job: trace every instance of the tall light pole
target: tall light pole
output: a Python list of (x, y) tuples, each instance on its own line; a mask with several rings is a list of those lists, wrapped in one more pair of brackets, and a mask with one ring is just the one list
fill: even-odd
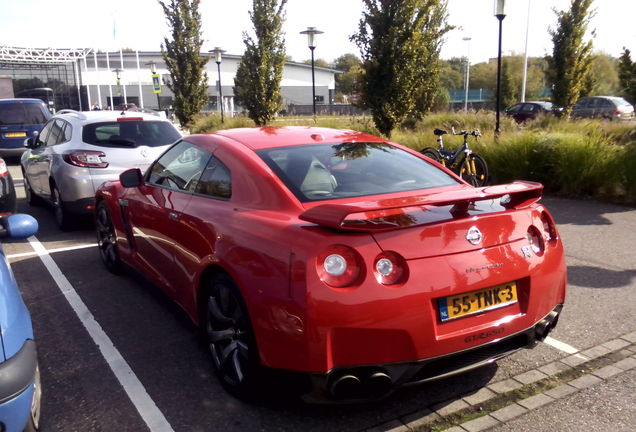
[(465, 93), (464, 108), (464, 112), (467, 112), (468, 106), (468, 97), (469, 83), (470, 61), (470, 45), (471, 37), (465, 37), (461, 40), (468, 42), (468, 48), (466, 60), (466, 64), (465, 85)]
[(525, 50), (523, 72), (522, 80), (521, 97), (521, 102), (525, 102), (526, 86), (527, 77), (528, 61), (528, 46), (529, 32), (530, 20), (531, 4), (531, 0), (528, 0), (528, 5), (527, 24), (526, 33)]
[(312, 93), (313, 111), (314, 121), (316, 121), (316, 106), (315, 83), (315, 72), (314, 55), (314, 51), (316, 47), (316, 35), (325, 33), (319, 30), (315, 27), (309, 27), (299, 34), (306, 34), (308, 38), (308, 46), (311, 52), (311, 59), (312, 81)]
[(158, 73), (157, 75), (156, 62), (152, 61), (145, 64), (147, 66), (149, 66), (152, 75), (151, 75), (153, 83), (153, 92), (157, 94), (158, 111), (161, 111), (160, 95), (161, 89), (159, 78)]
[(505, 0), (495, 0), (494, 6), (495, 8), (495, 16), (499, 22), (498, 52), (497, 73), (496, 104), (496, 122), (495, 133), (500, 134), (500, 113), (501, 91), (501, 77), (502, 55), (502, 23), (505, 16)]
[(214, 55), (217, 66), (218, 77), (219, 87), (219, 100), (221, 115), (221, 120), (224, 124), (224, 111), (223, 102), (222, 87), (221, 80), (220, 65), (222, 61), (222, 56), (226, 51), (221, 49), (220, 47), (216, 47), (212, 50), (209, 51)]

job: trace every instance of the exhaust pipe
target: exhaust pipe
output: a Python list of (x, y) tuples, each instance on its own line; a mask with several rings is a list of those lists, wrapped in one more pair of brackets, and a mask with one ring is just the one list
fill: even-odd
[(359, 398), (360, 394), (361, 382), (359, 378), (351, 374), (345, 374), (336, 379), (331, 383), (330, 388), (330, 392), (332, 396), (336, 399), (350, 399)]
[(384, 396), (389, 393), (393, 386), (393, 381), (389, 375), (381, 371), (378, 371), (371, 374), (367, 380), (365, 380), (365, 386), (369, 392), (372, 397), (380, 397)]
[(543, 341), (554, 328), (558, 321), (559, 313), (555, 311), (552, 311), (543, 319), (536, 325), (535, 329), (535, 333), (536, 337), (539, 341)]

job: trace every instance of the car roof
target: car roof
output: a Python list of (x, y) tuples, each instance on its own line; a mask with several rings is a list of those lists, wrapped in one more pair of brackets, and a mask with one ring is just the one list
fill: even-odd
[(387, 140), (364, 133), (351, 130), (336, 129), (315, 127), (293, 126), (267, 126), (265, 127), (243, 128), (216, 131), (213, 134), (234, 140), (253, 150), (305, 144), (312, 144), (361, 141), (366, 142), (386, 142)]
[(53, 118), (59, 118), (80, 120), (83, 124), (87, 124), (103, 122), (112, 122), (122, 118), (147, 120), (156, 121), (169, 121), (154, 114), (132, 111), (83, 111), (66, 110), (66, 109), (58, 112)]
[(44, 104), (44, 103), (41, 99), (31, 98), (9, 98), (7, 99), (0, 99), (0, 104), (17, 103), (29, 103)]

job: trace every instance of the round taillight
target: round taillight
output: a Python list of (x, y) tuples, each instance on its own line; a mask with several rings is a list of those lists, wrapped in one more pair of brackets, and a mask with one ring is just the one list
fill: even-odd
[(390, 252), (384, 252), (377, 256), (374, 262), (374, 274), (378, 282), (385, 285), (393, 285), (403, 283), (406, 278), (408, 269), (405, 259), (396, 253), (388, 251)]
[(317, 272), (321, 281), (330, 286), (340, 288), (350, 286), (356, 284), (359, 280), (363, 268), (362, 261), (357, 252), (348, 246), (340, 245), (335, 245), (330, 247), (318, 256), (317, 263)]
[(543, 238), (541, 234), (537, 228), (533, 226), (530, 226), (527, 233), (527, 238), (532, 250), (535, 254), (539, 256), (543, 254), (544, 248), (544, 243)]

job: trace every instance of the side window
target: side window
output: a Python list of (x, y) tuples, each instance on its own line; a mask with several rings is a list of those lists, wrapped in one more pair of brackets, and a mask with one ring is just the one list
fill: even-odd
[(154, 164), (149, 172), (147, 181), (152, 184), (176, 190), (192, 191), (197, 180), (201, 175), (207, 163), (211, 156), (208, 152), (192, 144), (185, 141), (181, 141), (170, 149), (159, 159)]
[(56, 119), (53, 123), (51, 130), (45, 142), (46, 146), (51, 146), (60, 143), (64, 138), (64, 134), (65, 122), (60, 119)]
[(51, 130), (53, 126), (55, 121), (53, 120), (47, 123), (40, 132), (37, 139), (37, 143), (41, 145), (45, 143)]
[(216, 158), (212, 156), (209, 161), (195, 187), (194, 192), (200, 194), (223, 199), (231, 199), (231, 174), (228, 168)]

